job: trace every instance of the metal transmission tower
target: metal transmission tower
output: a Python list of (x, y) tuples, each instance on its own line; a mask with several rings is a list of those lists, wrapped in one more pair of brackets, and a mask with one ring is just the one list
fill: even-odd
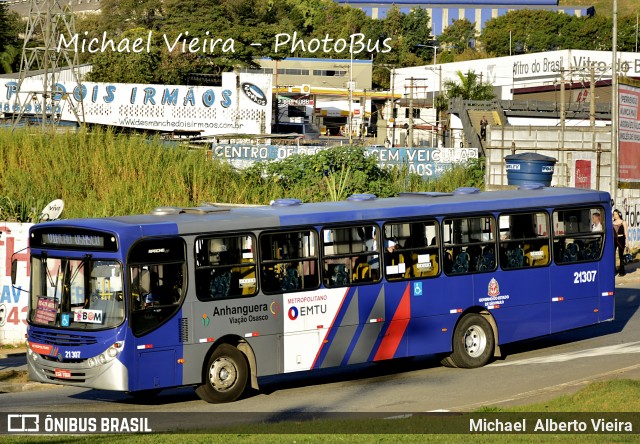
[(74, 49), (68, 49), (59, 43), (62, 35), (67, 43), (77, 37), (75, 31), (75, 17), (67, 5), (63, 10), (58, 0), (30, 0), (30, 10), (27, 22), (21, 61), (20, 76), (14, 96), (15, 100), (13, 107), (13, 128), (18, 125), (26, 113), (39, 117), (42, 127), (55, 125), (59, 123), (66, 105), (79, 124), (84, 123), (84, 112), (82, 100), (74, 101), (61, 84), (61, 69), (66, 70), (65, 79), (70, 77), (77, 86), (78, 91), (82, 91), (78, 66), (78, 52)]

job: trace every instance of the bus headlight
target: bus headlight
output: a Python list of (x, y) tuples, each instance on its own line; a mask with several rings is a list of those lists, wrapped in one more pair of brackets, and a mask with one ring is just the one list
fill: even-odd
[(124, 341), (118, 341), (108, 348), (107, 350), (100, 354), (87, 360), (88, 367), (94, 367), (98, 365), (103, 365), (111, 361), (118, 356), (124, 345)]
[(39, 357), (38, 353), (34, 352), (30, 347), (27, 347), (27, 351), (29, 355), (30, 358), (34, 361), (38, 360), (39, 358)]

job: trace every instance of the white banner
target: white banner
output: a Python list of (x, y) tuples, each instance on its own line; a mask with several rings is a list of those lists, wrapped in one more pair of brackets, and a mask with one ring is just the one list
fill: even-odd
[[(77, 122), (74, 111), (87, 123), (171, 132), (175, 131), (192, 132), (204, 135), (241, 134), (264, 134), (270, 131), (272, 110), (271, 75), (242, 73), (222, 73), (222, 86), (200, 86), (106, 83), (83, 82), (81, 86), (73, 83), (56, 83), (54, 90), (54, 113), (60, 115), (62, 121)], [(41, 78), (35, 77), (24, 81), (18, 92), (18, 79), (0, 79), (0, 108), (4, 113), (18, 112), (24, 107), (24, 115), (36, 117), (42, 114), (42, 107), (47, 105), (50, 111), (51, 103), (45, 104), (42, 99), (43, 86)]]

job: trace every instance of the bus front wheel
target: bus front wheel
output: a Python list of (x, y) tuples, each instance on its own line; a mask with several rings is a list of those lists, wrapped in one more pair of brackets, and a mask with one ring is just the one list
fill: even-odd
[(489, 322), (482, 315), (476, 314), (469, 314), (464, 316), (454, 331), (453, 340), (453, 350), (449, 358), (456, 367), (465, 368), (475, 368), (483, 366), (488, 363), (493, 356), (495, 341), (492, 328)]
[(222, 344), (212, 354), (205, 369), (204, 380), (203, 384), (196, 388), (196, 394), (203, 400), (210, 403), (220, 403), (231, 402), (240, 397), (246, 388), (248, 377), (248, 366), (247, 361), (243, 353), (233, 346), (228, 344)]

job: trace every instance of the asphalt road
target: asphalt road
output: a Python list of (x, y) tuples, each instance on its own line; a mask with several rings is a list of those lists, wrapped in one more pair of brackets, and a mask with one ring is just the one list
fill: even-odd
[[(616, 321), (503, 347), (506, 357), (480, 369), (469, 370), (444, 368), (434, 356), (383, 364), (358, 365), (341, 371), (333, 370), (273, 377), (262, 381), (260, 392), (230, 404), (214, 405), (200, 401), (191, 388), (166, 390), (156, 397), (142, 402), (122, 393), (45, 385), (43, 390), (0, 394), (0, 411), (41, 412), (45, 410), (59, 412), (260, 412), (275, 414), (286, 412), (392, 412), (467, 411), (483, 406), (504, 406), (537, 402), (575, 391), (596, 380), (616, 378), (640, 379), (640, 279), (640, 270), (634, 270), (623, 278), (617, 278)], [(22, 368), (24, 357), (0, 360), (0, 369)]]

